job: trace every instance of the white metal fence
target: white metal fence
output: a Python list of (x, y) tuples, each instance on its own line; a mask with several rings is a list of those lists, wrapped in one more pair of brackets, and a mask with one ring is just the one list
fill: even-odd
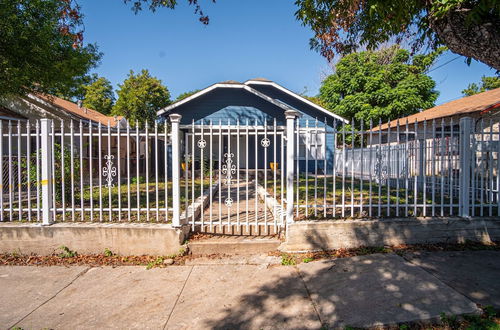
[(407, 216), (487, 216), (500, 215), (499, 180), (500, 163), (499, 158), (500, 151), (498, 122), (463, 118), (457, 122), (443, 120), (400, 125), (374, 129), (372, 123), (365, 131), (361, 122), (359, 126), (333, 123), (324, 130), (315, 122), (311, 131), (309, 121), (302, 125), (297, 124), (295, 132), (297, 141), (300, 134), (308, 134), (305, 148), (314, 150), (315, 135), (324, 134), (333, 147), (330, 158), (306, 160), (305, 169), (300, 167), (297, 159), (295, 186), (295, 218), (376, 217)]
[(124, 129), (94, 123), (72, 122), (66, 123), (47, 120), (32, 122), (0, 123), (2, 159), (2, 180), (3, 187), (0, 199), (2, 220), (41, 221), (43, 216), (46, 221), (151, 221), (168, 221), (170, 216), (169, 197), (172, 186), (167, 157), (170, 138), (166, 125), (161, 131), (158, 126), (143, 129), (128, 127)]
[(235, 226), (267, 233), (275, 231), (290, 221), (319, 218), (416, 216), (500, 216), (499, 179), (500, 166), (499, 157), (500, 151), (498, 123), (466, 118), (456, 121), (435, 121), (400, 125), (381, 129), (360, 123), (352, 126), (337, 122), (301, 120), (294, 111), (287, 111), (286, 122), (222, 122), (198, 121), (188, 125), (180, 125), (181, 116), (173, 114), (165, 125), (114, 127), (98, 123), (58, 122), (49, 120), (0, 122), (1, 172), (0, 221), (39, 221), (47, 224), (56, 221), (118, 221), (171, 223), (175, 226), (188, 224), (197, 229)]

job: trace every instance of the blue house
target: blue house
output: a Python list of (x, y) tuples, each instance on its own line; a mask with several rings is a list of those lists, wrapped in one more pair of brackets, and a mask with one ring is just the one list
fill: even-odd
[[(328, 129), (348, 121), (274, 82), (263, 78), (256, 78), (242, 83), (231, 81), (216, 83), (159, 111), (158, 116), (167, 121), (170, 114), (182, 114), (181, 129), (183, 136), (183, 149), (185, 154), (195, 154), (195, 159), (200, 162), (201, 156), (198, 140), (204, 140), (203, 146), (210, 144), (215, 163), (221, 158), (214, 154), (219, 150), (222, 155), (230, 151), (235, 154), (240, 150), (237, 164), (238, 168), (269, 168), (269, 162), (281, 163), (282, 153), (282, 139), (285, 129), (285, 110), (296, 110), (299, 114), (298, 123), (301, 128), (298, 145), (299, 149), (296, 160), (302, 171), (306, 166), (306, 158), (311, 162), (316, 162), (319, 168), (323, 168), (326, 159), (328, 168), (332, 167), (335, 140), (333, 134), (324, 134)], [(267, 137), (270, 147), (261, 148), (259, 144), (266, 145), (261, 141)], [(210, 151), (204, 150), (203, 159), (208, 157)], [(307, 134), (306, 126), (315, 133)], [(312, 169), (313, 163), (307, 166)], [(261, 143), (255, 141), (256, 136)], [(274, 132), (276, 128), (276, 139)], [(314, 136), (314, 141), (310, 140)]]

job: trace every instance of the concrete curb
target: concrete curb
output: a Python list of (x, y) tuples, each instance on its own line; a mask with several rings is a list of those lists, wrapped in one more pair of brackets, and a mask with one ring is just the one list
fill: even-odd
[(285, 212), (278, 201), (265, 190), (263, 186), (259, 184), (257, 188), (257, 191), (258, 197), (265, 201), (268, 208), (272, 214), (275, 219), (279, 222), (281, 222), (280, 218), (284, 217), (285, 216)]
[(209, 202), (211, 196), (213, 196), (218, 190), (218, 181), (208, 189), (204, 191), (202, 196), (200, 196), (191, 204), (188, 207), (182, 214), (180, 219), (180, 223), (185, 225), (189, 223), (189, 219), (193, 219), (193, 212), (196, 220), (201, 214)]

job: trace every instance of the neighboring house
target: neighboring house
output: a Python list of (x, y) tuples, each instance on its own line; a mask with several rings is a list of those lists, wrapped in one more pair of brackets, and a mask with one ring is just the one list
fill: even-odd
[[(60, 120), (64, 121), (65, 127), (68, 130), (72, 121), (76, 130), (81, 120), (84, 126), (88, 126), (91, 122), (95, 126), (99, 124), (106, 126), (125, 128), (128, 122), (122, 117), (107, 116), (95, 110), (84, 107), (77, 104), (51, 95), (29, 94), (23, 97), (13, 98), (0, 100), (0, 105), (10, 113), (22, 117), (22, 119), (33, 121), (39, 119), (46, 118), (55, 120), (56, 124), (60, 124)], [(17, 120), (8, 115), (3, 116), (0, 111), (0, 120), (7, 121), (10, 119)]]
[(436, 175), (453, 175), (459, 171), (460, 145), (460, 119), (466, 117), (471, 118), (471, 148), (473, 152), (476, 171), (490, 172), (496, 176), (498, 169), (497, 155), (499, 148), (500, 102), (500, 88), (495, 89), (449, 102), (403, 118), (397, 119), (374, 128), (372, 134), (368, 136), (368, 146), (385, 150), (390, 146), (393, 156), (399, 149), (399, 158), (391, 161), (400, 163), (400, 167), (408, 170), (411, 175), (431, 176)]
[[(98, 180), (101, 169), (97, 167), (100, 151), (101, 155), (112, 154), (116, 156), (118, 152), (118, 138), (114, 136), (111, 137), (108, 150), (107, 134), (109, 125), (112, 135), (120, 128), (122, 134), (120, 141), (120, 171), (122, 175), (126, 173), (127, 139), (124, 134), (128, 123), (126, 119), (120, 116), (107, 116), (95, 110), (87, 108), (75, 103), (50, 95), (30, 94), (23, 97), (0, 99), (0, 120), (3, 136), (3, 158), (2, 165), (4, 173), (8, 171), (9, 159), (16, 163), (20, 153), (22, 158), (26, 157), (28, 140), (23, 138), (20, 143), (14, 142), (9, 143), (8, 133), (16, 135), (19, 128), (24, 135), (27, 130), (27, 124), (30, 123), (31, 141), (31, 153), (35, 152), (36, 142), (36, 121), (43, 118), (53, 119), (54, 129), (57, 135), (63, 128), (65, 133), (64, 144), (69, 150), (71, 125), (73, 126), (74, 138), (74, 155), (80, 155), (79, 150), (81, 144), (82, 149), (83, 171), (89, 171), (91, 157), (94, 164), (92, 168), (93, 180)], [(140, 176), (145, 173), (146, 142), (144, 137), (139, 137), (139, 156), (136, 155), (136, 137), (131, 135), (129, 141), (130, 158), (135, 172), (135, 164), (140, 163)], [(89, 133), (91, 127), (93, 134), (92, 143), (92, 156), (90, 152)], [(102, 136), (100, 149), (98, 133), (99, 125), (101, 126)], [(55, 138), (54, 143), (61, 144), (60, 135)], [(80, 144), (80, 134), (84, 135)], [(87, 175), (84, 179), (88, 179)]]
[[(469, 117), (473, 119), (473, 124), (476, 132), (488, 133), (491, 125), (494, 132), (498, 132), (500, 119), (500, 88), (488, 91), (445, 103), (412, 115), (394, 120), (376, 127), (373, 130), (372, 138), (369, 144), (382, 144), (402, 142), (406, 141), (406, 125), (408, 122), (408, 140), (428, 140), (437, 134), (441, 134), (442, 130), (445, 137), (453, 136), (458, 136), (460, 118), (465, 117)], [(397, 127), (399, 123), (399, 141), (397, 134)]]
[[(166, 120), (169, 115), (174, 113), (182, 115), (181, 124), (185, 150), (191, 150), (191, 141), (189, 137), (192, 131), (191, 125), (195, 125), (196, 132), (201, 131), (201, 123), (205, 127), (204, 138), (208, 139), (207, 133), (210, 123), (218, 127), (233, 127), (239, 123), (243, 127), (250, 126), (254, 129), (261, 129), (265, 126), (272, 126), (276, 122), (278, 134), (284, 132), (285, 118), (285, 110), (295, 110), (301, 115), (298, 119), (301, 128), (306, 126), (306, 121), (312, 131), (317, 123), (319, 132), (315, 143), (309, 143), (307, 151), (305, 141), (307, 134), (305, 133), (299, 138), (299, 151), (298, 160), (301, 168), (305, 167), (305, 153), (308, 152), (308, 159), (312, 162), (319, 159), (321, 168), (326, 160), (330, 168), (333, 161), (334, 138), (332, 134), (325, 134), (325, 129), (348, 121), (318, 105), (270, 80), (258, 78), (241, 83), (234, 81), (227, 81), (214, 84), (184, 99), (170, 105), (158, 112), (158, 116)], [(249, 138), (248, 144), (249, 164), (246, 164), (245, 156), (238, 159), (240, 168), (248, 167), (266, 168), (263, 155), (264, 149), (257, 149), (259, 154), (255, 156), (255, 135)], [(238, 138), (241, 146), (240, 154), (246, 154), (247, 143), (244, 133), (240, 131), (240, 136), (234, 135), (229, 142), (226, 135), (223, 139), (221, 149), (227, 153), (228, 144), (232, 146), (230, 151), (235, 152)], [(212, 147), (214, 151), (218, 149), (218, 140), (214, 139)], [(273, 148), (268, 148), (268, 160), (272, 159)], [(276, 159), (280, 163), (279, 151)], [(199, 160), (199, 149), (196, 156)], [(262, 139), (261, 132), (258, 139)], [(255, 158), (259, 160), (255, 165)], [(281, 144), (276, 148), (280, 150)]]

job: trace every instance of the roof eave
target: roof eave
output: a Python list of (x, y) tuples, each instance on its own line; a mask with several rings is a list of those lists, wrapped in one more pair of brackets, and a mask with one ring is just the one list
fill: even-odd
[(350, 121), (342, 117), (333, 113), (326, 109), (295, 93), (280, 85), (272, 81), (250, 80), (244, 82), (245, 85), (254, 84), (265, 85), (269, 85), (274, 87), (294, 97), (324, 113), (329, 116), (348, 124)]

